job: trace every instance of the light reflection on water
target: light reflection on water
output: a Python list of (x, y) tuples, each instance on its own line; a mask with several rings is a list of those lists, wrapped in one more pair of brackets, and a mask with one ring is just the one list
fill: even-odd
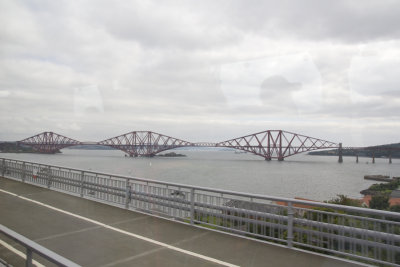
[(40, 154), (23, 154), (1, 153), (0, 157), (3, 157), (90, 170), (125, 175), (148, 178), (157, 180), (229, 190), (285, 197), (300, 197), (319, 200), (325, 200), (333, 198), (338, 194), (343, 194), (353, 197), (362, 197), (358, 192), (377, 182), (362, 179), (365, 174), (380, 174), (394, 176), (400, 176), (400, 160), (394, 159), (392, 164), (388, 164), (388, 159), (377, 159), (373, 165), (370, 158), (360, 158), (360, 163), (356, 164), (354, 157), (344, 157), (344, 164), (337, 163), (338, 157), (311, 156), (302, 154), (287, 158), (282, 163), (275, 160), (267, 162), (263, 158), (250, 154), (236, 154), (232, 151), (207, 151), (179, 150), (175, 152), (187, 155), (187, 157), (171, 158), (158, 157), (150, 158), (134, 158), (124, 157), (124, 152), (113, 150), (91, 150), (63, 149), (61, 154), (50, 155)]

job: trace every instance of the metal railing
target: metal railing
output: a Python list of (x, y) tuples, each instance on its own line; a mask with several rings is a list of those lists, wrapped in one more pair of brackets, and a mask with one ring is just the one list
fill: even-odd
[(43, 258), (49, 261), (58, 266), (72, 267), (76, 267), (81, 266), (65, 258), (46, 248), (23, 236), (19, 234), (0, 224), (0, 233), (15, 241), (21, 245), (26, 248), (26, 266), (28, 267), (32, 266), (33, 257), (33, 253), (37, 254)]
[(172, 218), (202, 227), (225, 231), (265, 241), (272, 241), (283, 244), (290, 248), (295, 247), (369, 263), (400, 266), (400, 213), (315, 202), (213, 189), (118, 175), (9, 159), (0, 158), (1, 175), (5, 177), (40, 186), (131, 209)]

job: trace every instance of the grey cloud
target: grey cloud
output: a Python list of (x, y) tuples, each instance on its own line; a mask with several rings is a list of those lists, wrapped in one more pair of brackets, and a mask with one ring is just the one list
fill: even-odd
[[(360, 134), (369, 125), (376, 134), (384, 132), (392, 138), (389, 132), (399, 130), (397, 106), (399, 99), (398, 81), (399, 33), (398, 4), (390, 1), (370, 3), (361, 2), (279, 1), (257, 1), (252, 3), (239, 1), (201, 1), (188, 3), (183, 1), (153, 2), (99, 1), (61, 1), (56, 4), (52, 1), (5, 1), (0, 2), (0, 19), (4, 26), (0, 30), (0, 123), (11, 126), (0, 132), (0, 139), (14, 140), (45, 130), (52, 130), (78, 139), (97, 140), (133, 130), (151, 130), (187, 139), (210, 141), (238, 136), (271, 128), (282, 128), (333, 140), (337, 134), (349, 135), (350, 128)], [(286, 59), (295, 54), (308, 54), (313, 62), (312, 75), (320, 86), (307, 88), (307, 82), (297, 78), (306, 67)], [(95, 99), (74, 98), (75, 89), (91, 85), (98, 87)], [(89, 108), (75, 112), (74, 106), (78, 101)], [(363, 42), (369, 42), (363, 53), (357, 44)], [(371, 59), (365, 64), (356, 63), (362, 57)], [(384, 131), (374, 126), (379, 124), (391, 130)], [(363, 98), (354, 102), (354, 93)], [(373, 144), (373, 134), (365, 133)], [(235, 99), (245, 105), (231, 104)], [(280, 71), (274, 66), (281, 61)], [(246, 64), (254, 67), (246, 72)]]
[[(210, 24), (207, 20), (208, 15), (192, 8), (189, 3), (157, 2), (146, 2), (136, 1), (132, 2), (118, 1), (112, 5), (115, 7), (111, 9), (107, 6), (96, 5), (96, 7), (91, 7), (89, 13), (91, 17), (98, 23), (98, 26), (105, 29), (113, 35), (119, 38), (139, 43), (146, 48), (155, 49), (175, 48), (180, 49), (204, 49), (222, 46), (237, 42), (241, 39), (240, 35), (233, 29), (228, 29), (221, 25)], [(111, 3), (105, 0), (105, 3), (109, 4)]]
[(301, 90), (302, 84), (294, 82), (294, 83), (288, 81), (286, 78), (279, 75), (275, 75), (267, 78), (261, 85), (261, 89), (260, 96), (264, 104), (268, 104), (272, 103), (274, 104), (279, 103), (282, 109), (285, 108), (293, 109), (295, 112), (296, 108), (295, 100), (292, 93)]
[(398, 15), (400, 11), (400, 6), (397, 1), (388, 0), (384, 1), (320, 1), (316, 0), (300, 1), (283, 0), (278, 2), (272, 1), (260, 1), (253, 3), (238, 1), (230, 1), (231, 3), (226, 10), (229, 14), (227, 18), (244, 30), (268, 35), (274, 38), (284, 36), (290, 38), (298, 38), (316, 40), (335, 40), (349, 42), (366, 42), (381, 39), (386, 39), (399, 38), (400, 32), (398, 25), (400, 25), (400, 18)]

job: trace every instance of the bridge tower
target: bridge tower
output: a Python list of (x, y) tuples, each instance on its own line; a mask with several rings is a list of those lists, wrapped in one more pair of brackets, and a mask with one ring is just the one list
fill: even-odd
[(277, 159), (278, 161), (282, 161), (287, 157), (301, 153), (320, 149), (333, 148), (337, 148), (339, 144), (315, 138), (281, 130), (269, 130), (261, 132), (252, 134), (232, 139), (217, 143), (215, 146), (232, 148), (249, 152), (262, 157), (267, 161), (273, 159)]
[(342, 149), (343, 151), (342, 147), (342, 143), (339, 143), (338, 154), (339, 158), (338, 161), (339, 163), (343, 163), (343, 160), (342, 151), (343, 153)]
[(280, 130), (278, 135), (279, 137), (279, 144), (278, 161), (283, 161), (284, 159), (284, 157), (282, 151), (282, 131)]
[(61, 149), (67, 147), (81, 144), (81, 142), (64, 136), (53, 132), (44, 132), (28, 138), (27, 138), (17, 142), (18, 145), (24, 145), (31, 146), (35, 150), (41, 153), (57, 153)]

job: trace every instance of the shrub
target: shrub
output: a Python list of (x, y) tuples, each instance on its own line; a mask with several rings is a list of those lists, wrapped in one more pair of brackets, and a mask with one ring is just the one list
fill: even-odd
[(389, 201), (389, 195), (385, 194), (378, 194), (373, 196), (372, 196), (371, 200), (369, 204), (370, 208), (375, 209), (383, 210), (387, 210), (389, 207), (390, 206)]

